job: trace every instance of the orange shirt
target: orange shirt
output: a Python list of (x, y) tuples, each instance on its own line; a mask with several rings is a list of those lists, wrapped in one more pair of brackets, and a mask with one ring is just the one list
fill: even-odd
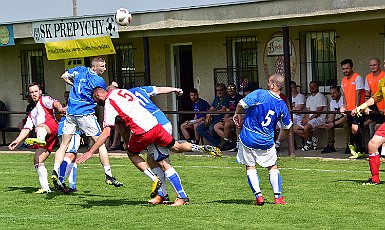
[[(346, 75), (342, 80), (341, 86), (343, 90), (346, 102), (346, 109), (350, 111), (356, 108), (357, 107), (356, 100), (356, 91), (359, 89), (356, 89), (356, 78), (360, 76), (359, 74), (354, 72), (349, 80)], [(362, 104), (365, 100), (365, 99), (364, 83), (362, 81), (362, 88), (358, 88), (363, 90), (361, 92), (359, 95), (360, 99), (359, 100), (359, 104)]]
[[(371, 73), (366, 76), (366, 82), (368, 85), (373, 96), (376, 92), (377, 92), (379, 88), (378, 87), (380, 80), (385, 77), (385, 71), (380, 70), (382, 71), (378, 74), (380, 75), (374, 76), (373, 73)], [(378, 101), (377, 106), (380, 111), (385, 109), (385, 103), (383, 100), (379, 102)]]

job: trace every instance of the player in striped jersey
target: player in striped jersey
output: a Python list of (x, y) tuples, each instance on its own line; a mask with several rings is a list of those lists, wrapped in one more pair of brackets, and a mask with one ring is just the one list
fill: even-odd
[(58, 142), (57, 132), (58, 130), (58, 124), (54, 116), (54, 109), (63, 114), (65, 111), (60, 102), (48, 96), (42, 96), (42, 91), (38, 83), (33, 83), (28, 86), (29, 93), (36, 105), (28, 115), (26, 123), (17, 138), (13, 141), (12, 141), (8, 147), (10, 150), (14, 150), (19, 144), (23, 140), (27, 137), (32, 129), (35, 128), (37, 138), (29, 138), (26, 140), (27, 144), (37, 144), (41, 146), (41, 148), (36, 149), (34, 157), (34, 165), (37, 172), (41, 188), (34, 193), (46, 193), (51, 192), (48, 182), (48, 174), (44, 162), (50, 154), (53, 148)]
[(274, 131), (278, 121), (284, 129), (287, 136), (288, 130), (292, 125), (289, 112), (286, 103), (279, 97), (280, 90), (284, 85), (284, 76), (276, 74), (269, 77), (268, 84), (269, 91), (260, 89), (254, 91), (249, 94), (238, 103), (234, 116), (234, 121), (237, 126), (240, 126), (240, 122), (242, 118), (242, 110), (247, 108), (247, 112), (244, 118), (242, 129), (240, 135), (240, 142), (238, 147), (237, 162), (246, 165), (247, 176), (249, 185), (256, 198), (256, 205), (264, 205), (264, 199), (260, 188), (259, 177), (256, 168), (256, 164), (269, 169), (269, 179), (274, 192), (274, 204), (285, 204), (281, 191), (282, 184), (280, 172), (277, 165), (277, 156), (274, 141)]

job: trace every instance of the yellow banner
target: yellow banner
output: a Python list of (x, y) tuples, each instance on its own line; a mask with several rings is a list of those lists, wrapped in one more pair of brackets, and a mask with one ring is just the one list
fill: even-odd
[(84, 39), (71, 40), (45, 43), (46, 51), (48, 60), (56, 60), (63, 59), (84, 57), (97, 56), (102, 55), (115, 54), (115, 50), (110, 37), (108, 36), (101, 37)]

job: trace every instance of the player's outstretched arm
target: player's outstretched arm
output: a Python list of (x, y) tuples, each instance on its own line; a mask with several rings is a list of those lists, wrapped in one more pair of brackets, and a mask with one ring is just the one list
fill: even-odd
[(181, 96), (183, 94), (183, 90), (179, 88), (169, 87), (156, 87), (158, 91), (158, 94), (165, 94), (175, 92), (175, 93), (177, 96)]
[(19, 144), (19, 143), (27, 137), (30, 131), (29, 129), (22, 129), (17, 138), (9, 144), (8, 148), (11, 150), (14, 150)]
[(68, 72), (65, 72), (61, 77), (67, 84), (72, 85), (73, 85), (73, 83), (69, 77), (69, 76)]
[(95, 143), (89, 150), (76, 160), (76, 163), (83, 163), (93, 156), (93, 154), (98, 150), (100, 146), (104, 144), (106, 140), (110, 135), (111, 129), (111, 127), (104, 127), (103, 131), (100, 135)]

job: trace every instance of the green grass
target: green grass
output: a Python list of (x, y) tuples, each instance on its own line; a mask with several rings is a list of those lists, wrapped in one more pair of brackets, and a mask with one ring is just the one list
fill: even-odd
[[(280, 158), (279, 163), (283, 180), (283, 192), (287, 205), (272, 205), (273, 195), (268, 179), (268, 175), (266, 169), (258, 168), (261, 181), (261, 187), (267, 203), (261, 207), (253, 206), (254, 198), (246, 180), (244, 167), (236, 163), (234, 157), (215, 158), (207, 156), (172, 155), (172, 162), (182, 179), (184, 187), (190, 198), (191, 204), (187, 206), (177, 207), (147, 205), (150, 186), (150, 181), (130, 163), (127, 158), (111, 158), (112, 169), (115, 176), (126, 185), (120, 189), (104, 185), (104, 173), (96, 157), (78, 168), (78, 193), (71, 195), (64, 195), (58, 192), (42, 195), (33, 194), (39, 188), (37, 176), (32, 164), (33, 158), (32, 154), (0, 154), (1, 169), (0, 198), (0, 229), (143, 229), (316, 229), (383, 229), (385, 225), (385, 184), (377, 186), (364, 186), (360, 185), (370, 177), (367, 161), (323, 161), (314, 159), (294, 158)], [(46, 161), (47, 170), (51, 173), (53, 156)], [(171, 200), (175, 199), (175, 194), (168, 185)]]

